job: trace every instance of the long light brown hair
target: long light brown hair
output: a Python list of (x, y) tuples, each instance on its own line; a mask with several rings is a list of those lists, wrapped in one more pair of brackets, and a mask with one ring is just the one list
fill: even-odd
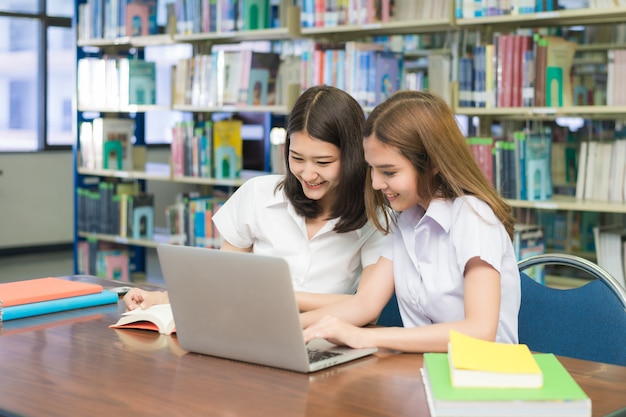
[[(449, 106), (439, 97), (431, 93), (414, 91), (399, 91), (375, 108), (367, 119), (364, 134), (365, 138), (373, 135), (382, 143), (395, 148), (414, 166), (419, 176), (417, 192), (422, 200), (429, 201), (435, 198), (451, 199), (465, 195), (472, 195), (482, 200), (489, 205), (497, 217), (503, 224), (509, 236), (513, 238), (514, 222), (511, 207), (498, 193), (493, 185), (489, 183), (477, 164)], [(380, 230), (388, 232), (391, 219), (387, 214), (384, 226), (376, 214), (386, 207), (387, 203), (382, 192), (372, 189), (371, 175), (368, 174), (366, 190), (366, 206), (368, 215)]]

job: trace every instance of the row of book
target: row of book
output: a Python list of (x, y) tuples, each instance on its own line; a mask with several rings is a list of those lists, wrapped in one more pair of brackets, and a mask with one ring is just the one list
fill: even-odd
[[(514, 226), (514, 238), (513, 240), (515, 253), (518, 261), (533, 256), (545, 253), (546, 249), (544, 233), (544, 229), (541, 225), (535, 224), (528, 224), (516, 223)], [(542, 284), (545, 284), (545, 275), (543, 266), (539, 265), (529, 268), (524, 271), (529, 277)]]
[(78, 39), (84, 41), (92, 39), (114, 39), (129, 36), (142, 36), (155, 35), (165, 31), (170, 34), (188, 35), (197, 33), (230, 32), (237, 30), (246, 30), (265, 29), (280, 26), (280, 0), (176, 0), (165, 4), (166, 17), (164, 22), (158, 21), (158, 11), (159, 5), (157, 0), (89, 0), (79, 4)]
[(530, 14), (540, 12), (554, 12), (562, 9), (581, 8), (609, 8), (622, 6), (626, 4), (623, 0), (595, 0), (577, 1), (573, 2), (565, 0), (507, 0), (503, 1), (489, 0), (455, 0), (455, 17), (460, 18), (478, 18), (491, 16), (516, 15)]
[(626, 202), (626, 139), (622, 138), (614, 140), (598, 141), (593, 140), (580, 142), (576, 190), (576, 197), (580, 199), (622, 203)]
[(615, 278), (626, 288), (626, 228), (622, 223), (599, 226), (593, 228), (597, 264), (608, 272)]
[(154, 195), (150, 193), (137, 191), (137, 182), (118, 182), (100, 181), (96, 187), (78, 187), (76, 191), (78, 210), (77, 225), (80, 232), (96, 233), (114, 235), (125, 238), (142, 239), (151, 239), (154, 234)]
[(78, 4), (78, 40), (101, 39), (113, 39), (128, 36), (142, 36), (158, 34), (157, 10), (158, 0), (88, 0)]
[(620, 49), (616, 50), (608, 50), (607, 54), (606, 75), (607, 73), (606, 90), (606, 104), (609, 106), (622, 106), (626, 105), (626, 88), (620, 80), (622, 74), (624, 74), (626, 70), (626, 49)]
[(277, 53), (246, 50), (215, 50), (210, 54), (200, 54), (188, 59), (180, 59), (175, 69), (173, 101), (174, 105), (212, 106), (233, 105), (237, 104), (246, 105), (277, 105), (281, 100), (277, 98), (277, 78), (281, 63), (280, 57)]
[(126, 282), (131, 281), (131, 274), (134, 269), (131, 259), (131, 251), (128, 246), (124, 246), (108, 242), (102, 242), (85, 240), (77, 242), (77, 274), (82, 274), (94, 276)]
[(78, 60), (77, 71), (78, 107), (83, 108), (88, 107), (100, 109), (110, 109), (116, 111), (130, 105), (156, 105), (156, 63), (139, 59), (123, 57), (86, 57)]
[(459, 106), (464, 107), (482, 107), (486, 108), (503, 107), (560, 107), (573, 105), (573, 91), (569, 77), (576, 48), (576, 44), (561, 37), (533, 35), (500, 33), (494, 35), (492, 44), (474, 46), (471, 55), (465, 55), (459, 59)]
[(514, 132), (512, 140), (501, 139), (497, 140), (487, 137), (468, 137), (467, 141), (471, 151), (480, 168), (485, 176), (505, 198), (535, 201), (552, 199), (553, 192), (551, 155), (552, 139), (549, 129), (543, 132), (534, 132), (518, 131)]
[(174, 33), (186, 35), (200, 33), (223, 32), (231, 32), (237, 30), (254, 30), (280, 27), (281, 23), (280, 14), (281, 0), (178, 0), (171, 4), (168, 16), (175, 19), (175, 29)]
[[(337, 43), (306, 41), (301, 43), (301, 56), (281, 59), (277, 53), (242, 50), (216, 50), (209, 54), (200, 54), (188, 59), (181, 59), (176, 67), (173, 104), (198, 106), (247, 105), (273, 105), (285, 103), (285, 90), (287, 85), (299, 85), (301, 90), (320, 84), (333, 85), (348, 92), (364, 106), (372, 106), (386, 99), (389, 95), (403, 88), (403, 53), (389, 50), (386, 44), (374, 42), (353, 42)], [(449, 85), (449, 72), (433, 70), (442, 81), (432, 85)], [(431, 57), (434, 65), (441, 60), (443, 56)]]
[(402, 88), (403, 65), (404, 57), (402, 53), (389, 51), (383, 43), (350, 42), (342, 43), (311, 42), (302, 55), (302, 89), (321, 84), (331, 85), (344, 90), (351, 94), (362, 106), (373, 106), (383, 101), (393, 93)]
[(400, 1), (396, 0), (298, 0), (301, 12), (301, 27), (328, 27), (344, 25), (365, 25), (385, 22), (438, 19), (447, 18), (448, 14), (448, 0), (431, 1), (423, 0)]
[[(156, 239), (154, 212), (154, 195), (146, 192), (138, 192), (138, 182), (112, 182), (103, 180), (98, 183), (97, 188), (77, 187), (78, 211), (78, 231), (88, 233), (103, 234), (125, 238), (148, 240)], [(212, 225), (212, 216), (223, 204), (226, 198), (202, 195), (198, 192), (181, 193), (176, 197), (176, 202), (165, 207), (166, 231), (165, 241), (176, 244), (220, 248), (222, 239)], [(94, 275), (118, 279), (127, 280), (129, 271), (132, 272), (132, 265), (128, 268), (119, 269), (121, 260), (116, 259), (123, 256), (129, 259), (128, 253), (120, 253), (120, 247), (103, 242), (92, 242), (88, 240), (81, 242), (79, 249), (79, 270)]]
[(179, 177), (186, 176), (190, 177), (226, 179), (239, 178), (243, 167), (243, 140), (241, 131), (243, 124), (242, 120), (232, 119), (225, 120), (197, 122), (191, 121), (178, 122), (172, 129), (172, 135), (171, 152), (173, 177)]
[(125, 118), (101, 117), (96, 118), (91, 121), (85, 121), (80, 123), (79, 135), (80, 151), (80, 166), (84, 168), (95, 169), (132, 170), (134, 166), (132, 150), (135, 126), (134, 120)]
[(210, 196), (202, 196), (198, 193), (188, 193), (182, 194), (177, 198), (177, 202), (165, 207), (166, 229), (170, 236), (177, 238), (177, 243), (188, 246), (193, 246), (209, 248), (220, 248), (223, 240), (218, 231), (213, 225), (212, 221), (212, 217), (227, 199)]

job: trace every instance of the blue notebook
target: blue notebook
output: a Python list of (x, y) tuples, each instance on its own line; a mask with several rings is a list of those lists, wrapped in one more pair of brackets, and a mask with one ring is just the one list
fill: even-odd
[(117, 303), (119, 297), (117, 293), (108, 290), (104, 290), (99, 293), (70, 297), (47, 301), (37, 302), (0, 308), (0, 321), (7, 321), (22, 318), (76, 309), (102, 305), (113, 303)]

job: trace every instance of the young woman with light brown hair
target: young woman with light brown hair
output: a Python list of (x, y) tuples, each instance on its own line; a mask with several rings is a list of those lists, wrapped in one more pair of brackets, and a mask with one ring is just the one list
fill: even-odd
[[(512, 240), (514, 222), (509, 205), (502, 199), (480, 171), (472, 156), (450, 108), (442, 99), (430, 93), (411, 91), (400, 91), (375, 108), (366, 122), (363, 145), (370, 174), (366, 182), (366, 206), (371, 218), (380, 229), (391, 234), (370, 277), (353, 297), (302, 315), (305, 339), (324, 338), (336, 343), (359, 347), (380, 347), (410, 352), (446, 351), (451, 329), (482, 339), (517, 343), (517, 318), (520, 302), (520, 280)], [(395, 291), (404, 328), (361, 328), (376, 318)], [(397, 217), (386, 216), (381, 222), (376, 214), (386, 207), (393, 209)]]

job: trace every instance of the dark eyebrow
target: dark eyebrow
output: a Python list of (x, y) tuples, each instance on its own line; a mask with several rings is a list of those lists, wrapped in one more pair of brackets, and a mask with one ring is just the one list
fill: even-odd
[[(326, 159), (335, 158), (335, 156), (333, 155), (320, 155), (318, 156), (314, 156), (313, 159)], [(301, 154), (291, 149), (290, 148), (289, 152), (296, 155), (301, 156), (302, 156)]]
[(372, 166), (374, 168), (381, 169), (385, 169), (396, 168), (396, 166), (392, 164), (384, 164), (380, 165)]

